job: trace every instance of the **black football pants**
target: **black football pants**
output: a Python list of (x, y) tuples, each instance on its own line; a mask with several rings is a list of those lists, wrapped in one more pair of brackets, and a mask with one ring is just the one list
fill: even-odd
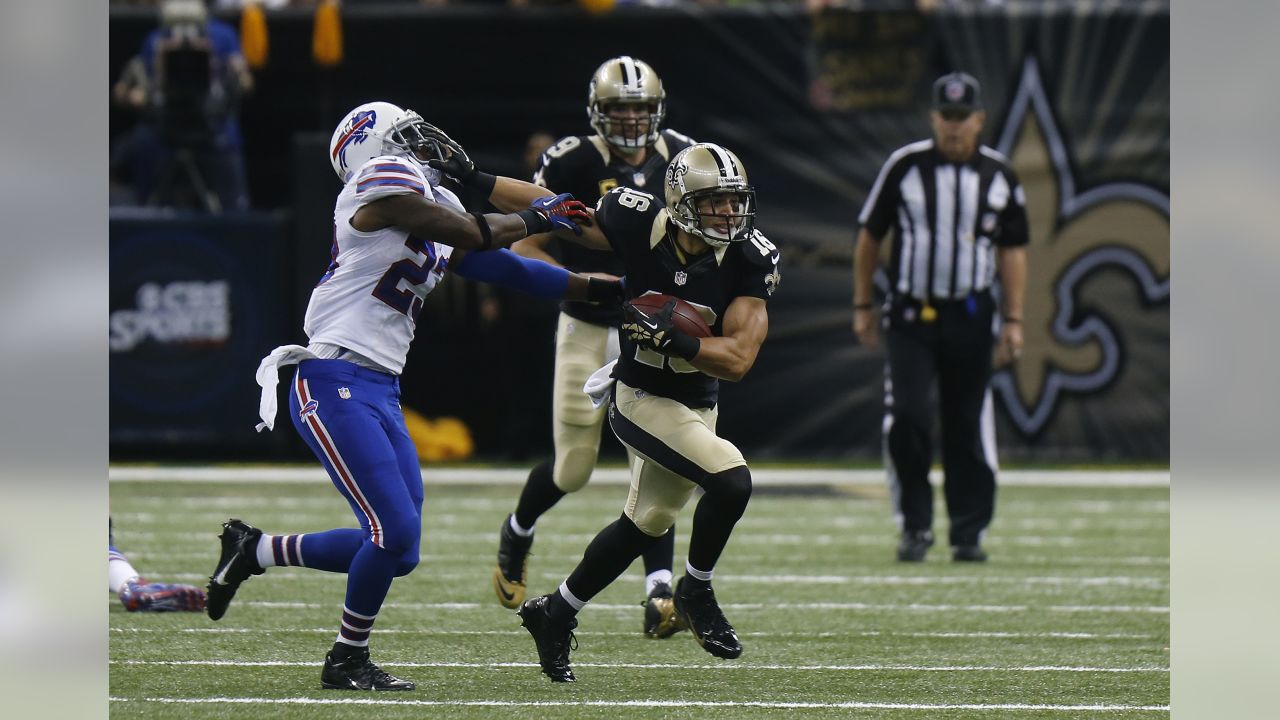
[(933, 497), (928, 475), (933, 460), (931, 391), (936, 378), (940, 403), (945, 497), (950, 523), (950, 545), (975, 545), (993, 517), (995, 497), (994, 427), (987, 426), (990, 460), (984, 450), (982, 413), (988, 394), (993, 347), (992, 318), (994, 302), (985, 292), (965, 300), (934, 305), (938, 317), (932, 322), (923, 322), (919, 304), (897, 301), (891, 304), (887, 334), (889, 381), (886, 385), (887, 460), (895, 512), (901, 514), (904, 532), (932, 529)]

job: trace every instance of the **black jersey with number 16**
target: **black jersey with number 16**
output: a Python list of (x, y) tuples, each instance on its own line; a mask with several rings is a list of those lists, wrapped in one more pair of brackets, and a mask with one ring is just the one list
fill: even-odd
[[(646, 191), (655, 188), (661, 190), (664, 174), (671, 157), (694, 143), (691, 138), (669, 129), (662, 131), (657, 142), (649, 146), (646, 158), (639, 167), (633, 167), (611, 152), (607, 143), (598, 135), (565, 137), (546, 150), (533, 179), (534, 183), (558, 193), (567, 192), (588, 205), (593, 205), (613, 187), (631, 187)], [(601, 272), (616, 275), (622, 275), (621, 262), (613, 253), (591, 250), (570, 242), (559, 242), (560, 260), (567, 269), (577, 272)], [(560, 308), (571, 317), (601, 325), (617, 326), (621, 319), (621, 306), (614, 304), (592, 304), (583, 302), (563, 301)]]
[[(725, 310), (738, 295), (768, 299), (779, 285), (779, 250), (758, 230), (749, 239), (688, 257), (675, 247), (674, 230), (662, 201), (648, 193), (620, 186), (605, 194), (597, 205), (595, 220), (622, 261), (626, 272), (626, 294), (628, 299), (655, 292), (680, 297), (699, 310), (715, 335), (720, 335)], [(697, 408), (712, 408), (718, 400), (718, 379), (703, 373), (686, 361), (637, 346), (623, 333), (621, 339), (621, 355), (612, 375), (629, 386)]]

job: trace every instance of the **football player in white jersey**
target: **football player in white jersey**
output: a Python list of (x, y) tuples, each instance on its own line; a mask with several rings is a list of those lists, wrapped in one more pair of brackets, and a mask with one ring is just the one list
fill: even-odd
[(333, 133), (329, 157), (344, 186), (336, 201), (332, 261), (313, 292), (303, 325), (310, 344), (281, 346), (262, 360), (256, 379), (263, 387), (259, 429), (274, 427), (278, 366), (298, 364), (288, 393), (291, 419), (356, 515), (361, 527), (291, 535), (269, 535), (235, 518), (223, 524), (220, 558), (208, 586), (207, 612), (214, 621), (222, 617), (241, 582), (273, 565), (292, 565), (348, 574), (347, 591), (336, 643), (326, 656), (321, 678), (324, 689), (411, 690), (415, 684), (384, 672), (369, 659), (368, 636), (394, 577), (406, 575), (418, 564), (421, 528), (422, 480), (416, 449), (408, 435), (399, 403), (399, 379), (424, 299), (447, 270), (469, 278), (493, 282), (541, 297), (617, 302), (622, 290), (619, 282), (583, 277), (504, 249), (529, 234), (560, 229), (580, 232), (578, 222), (590, 222), (583, 206), (566, 194), (542, 199), (513, 214), (468, 214), (456, 195), (440, 185), (441, 171), (429, 164), (470, 165), (469, 188), (498, 198), (527, 183), (476, 173), (461, 147), (412, 111), (378, 101), (353, 109)]

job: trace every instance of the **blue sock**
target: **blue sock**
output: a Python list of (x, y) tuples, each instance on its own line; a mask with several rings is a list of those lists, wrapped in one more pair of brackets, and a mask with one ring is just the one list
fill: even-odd
[(354, 528), (343, 528), (316, 533), (310, 533), (303, 535), (301, 543), (304, 562), (306, 567), (332, 572), (350, 573), (352, 563), (368, 537), (368, 533), (362, 529)]
[(401, 560), (401, 554), (383, 549), (368, 539), (356, 554), (350, 565), (345, 603), (346, 608), (367, 617), (376, 617), (387, 594)]

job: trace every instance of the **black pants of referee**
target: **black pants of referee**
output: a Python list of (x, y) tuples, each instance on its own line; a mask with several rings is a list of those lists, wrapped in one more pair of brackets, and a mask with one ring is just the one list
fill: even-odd
[[(888, 373), (890, 382), (886, 384), (887, 444), (891, 489), (896, 512), (901, 514), (903, 531), (930, 530), (933, 518), (933, 493), (927, 476), (933, 461), (931, 392), (936, 377), (942, 424), (942, 460), (945, 474), (944, 491), (950, 523), (950, 545), (976, 545), (993, 517), (995, 498), (994, 456), (988, 461), (983, 444), (982, 412), (988, 394), (993, 348), (992, 324), (994, 303), (989, 293), (978, 293), (962, 301), (934, 302), (935, 319), (926, 323), (919, 303), (902, 299), (891, 302), (887, 318)], [(994, 429), (989, 427), (991, 451), (994, 455)]]

